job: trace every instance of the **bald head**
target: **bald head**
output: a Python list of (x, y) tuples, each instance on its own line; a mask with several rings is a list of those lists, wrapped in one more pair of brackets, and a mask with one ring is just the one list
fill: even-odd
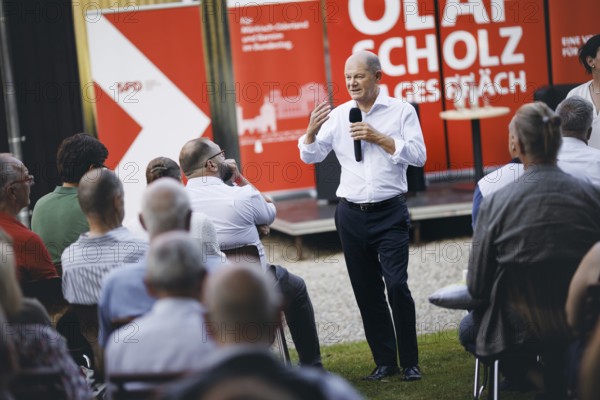
[(103, 220), (114, 219), (115, 216), (120, 217), (119, 224), (123, 218), (123, 200), (124, 196), (122, 183), (116, 175), (111, 171), (105, 168), (97, 168), (89, 171), (82, 177), (78, 189), (78, 197), (81, 208), (86, 216)]
[(280, 301), (279, 294), (274, 290), (272, 282), (268, 281), (263, 273), (250, 268), (237, 266), (221, 270), (209, 278), (205, 293), (205, 304), (208, 309), (210, 322), (214, 324), (215, 341), (221, 345), (252, 344), (270, 345), (273, 340), (274, 331), (279, 320), (278, 315), (280, 307)]
[(186, 177), (189, 177), (198, 171), (203, 169), (209, 157), (211, 157), (215, 152), (215, 150), (220, 151), (219, 147), (215, 143), (208, 139), (204, 138), (199, 138), (188, 141), (182, 148), (180, 152), (179, 159), (182, 171)]
[(347, 59), (346, 63), (363, 63), (369, 71), (373, 74), (381, 70), (381, 65), (378, 57), (374, 53), (367, 51), (359, 51), (354, 53)]
[(189, 198), (183, 187), (178, 181), (168, 178), (160, 178), (149, 185), (146, 189), (142, 201), (142, 213), (141, 211), (142, 222), (152, 239), (162, 233), (175, 230), (181, 230), (185, 231), (189, 230), (189, 226), (191, 214), (191, 208)]

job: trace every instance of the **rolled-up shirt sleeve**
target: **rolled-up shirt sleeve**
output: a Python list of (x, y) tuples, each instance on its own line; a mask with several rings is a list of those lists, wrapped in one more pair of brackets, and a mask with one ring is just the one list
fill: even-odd
[(401, 128), (399, 136), (395, 135), (393, 137), (395, 144), (395, 152), (390, 157), (391, 162), (395, 164), (404, 163), (418, 167), (422, 167), (425, 163), (427, 158), (426, 149), (420, 124), (415, 110), (412, 105), (407, 104), (401, 116)]

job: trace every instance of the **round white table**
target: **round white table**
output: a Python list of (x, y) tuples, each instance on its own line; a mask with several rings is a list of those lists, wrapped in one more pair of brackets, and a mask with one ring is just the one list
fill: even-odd
[(483, 166), (481, 146), (480, 127), (480, 120), (483, 119), (498, 117), (508, 114), (510, 111), (510, 107), (483, 107), (481, 108), (454, 110), (449, 110), (440, 112), (440, 117), (445, 120), (452, 121), (461, 121), (470, 120), (472, 128), (472, 137), (474, 162), (475, 176), (475, 182), (477, 183), (483, 176)]

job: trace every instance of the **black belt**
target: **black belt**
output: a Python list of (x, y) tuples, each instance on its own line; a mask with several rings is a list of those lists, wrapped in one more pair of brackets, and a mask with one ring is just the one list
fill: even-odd
[(366, 203), (354, 203), (349, 201), (345, 198), (340, 198), (340, 201), (351, 208), (358, 209), (365, 212), (374, 211), (381, 209), (398, 201), (399, 200), (404, 200), (404, 196), (405, 195), (401, 194), (380, 202)]

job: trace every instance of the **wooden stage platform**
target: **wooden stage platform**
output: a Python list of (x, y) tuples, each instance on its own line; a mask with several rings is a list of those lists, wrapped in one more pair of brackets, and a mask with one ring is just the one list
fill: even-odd
[[(471, 215), (472, 207), (473, 184), (463, 182), (438, 182), (429, 184), (425, 191), (407, 195), (407, 201), (415, 242), (420, 242), (420, 221), (433, 219)], [(336, 204), (330, 204), (307, 195), (304, 197), (281, 200), (275, 200), (277, 211), (277, 217), (270, 229), (295, 237), (297, 249), (302, 249), (302, 236), (311, 234), (335, 231), (334, 214)]]

